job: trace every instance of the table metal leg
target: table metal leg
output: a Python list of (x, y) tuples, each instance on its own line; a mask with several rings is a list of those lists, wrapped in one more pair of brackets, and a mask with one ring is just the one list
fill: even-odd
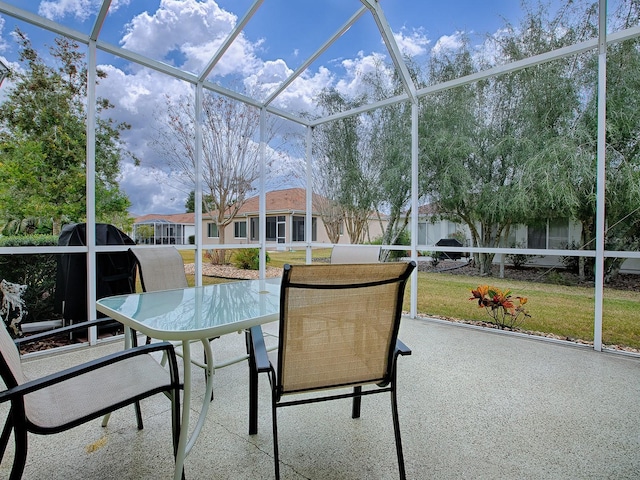
[(183, 382), (184, 387), (183, 392), (183, 406), (179, 440), (176, 455), (176, 459), (174, 476), (174, 480), (182, 480), (185, 458), (187, 454), (187, 443), (189, 439), (188, 435), (191, 397), (191, 372), (190, 349), (189, 341), (182, 341), (183, 353), (183, 363), (184, 367)]
[(249, 371), (249, 435), (257, 434), (258, 428), (258, 374), (252, 347), (251, 349), (252, 341), (250, 330), (246, 330), (245, 335), (247, 347), (247, 351), (249, 355), (248, 361)]
[(202, 343), (205, 350), (205, 355), (207, 362), (205, 366), (206, 372), (206, 385), (202, 407), (196, 424), (191, 435), (188, 434), (191, 398), (192, 366), (190, 350), (190, 342), (186, 340), (182, 342), (182, 353), (184, 368), (184, 389), (182, 422), (177, 455), (176, 456), (176, 467), (174, 476), (174, 480), (181, 480), (185, 458), (188, 456), (198, 437), (206, 419), (213, 388), (213, 379), (214, 367), (213, 354), (208, 339), (202, 339)]

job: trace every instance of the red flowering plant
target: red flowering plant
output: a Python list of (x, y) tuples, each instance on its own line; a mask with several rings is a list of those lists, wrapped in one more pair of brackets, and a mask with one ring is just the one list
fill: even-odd
[(476, 290), (472, 290), (472, 296), (469, 300), (477, 300), (479, 308), (484, 308), (487, 313), (493, 320), (489, 322), (494, 324), (501, 329), (509, 328), (513, 329), (519, 325), (526, 317), (530, 317), (524, 306), (527, 302), (527, 298), (518, 296), (514, 299), (519, 301), (517, 306), (512, 299), (511, 290), (503, 291), (495, 287), (488, 285), (479, 285)]

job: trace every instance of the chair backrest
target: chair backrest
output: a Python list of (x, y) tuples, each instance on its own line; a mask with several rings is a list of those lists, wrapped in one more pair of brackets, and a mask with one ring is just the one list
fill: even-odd
[(406, 282), (415, 267), (415, 262), (384, 263), (348, 265), (284, 265), (281, 293), (277, 385), (278, 395), (297, 392), (369, 383), (385, 383), (390, 380), (392, 359), (396, 343)]
[(335, 245), (332, 250), (330, 261), (331, 264), (351, 264), (374, 263), (379, 261), (381, 247), (377, 245)]
[(4, 325), (0, 325), (0, 374), (7, 388), (11, 388), (23, 383), (27, 380), (23, 373), (19, 351), (10, 335)]
[(130, 248), (131, 253), (135, 256), (139, 269), (142, 288), (146, 292), (168, 290), (188, 287), (184, 267), (184, 263), (182, 257), (177, 249), (171, 245), (167, 247), (134, 247)]

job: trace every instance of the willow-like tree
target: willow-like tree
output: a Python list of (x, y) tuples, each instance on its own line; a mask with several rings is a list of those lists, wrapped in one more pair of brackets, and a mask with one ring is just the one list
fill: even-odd
[[(606, 111), (605, 200), (606, 222), (606, 249), (636, 251), (640, 245), (640, 96), (640, 41), (636, 38), (607, 46)], [(576, 208), (570, 212), (581, 224), (580, 248), (593, 250), (595, 246), (596, 226), (597, 137), (598, 119), (597, 62), (596, 56), (594, 51), (584, 66), (583, 95), (585, 107), (581, 115), (577, 118), (572, 148), (581, 154), (575, 158), (570, 176), (562, 176), (564, 187), (576, 197)], [(637, 27), (640, 16), (640, 0), (623, 0), (608, 17), (614, 31)], [(615, 277), (625, 259), (608, 256), (605, 260), (605, 282)], [(587, 278), (593, 274), (593, 260), (580, 257), (580, 277)], [(585, 16), (584, 22), (592, 32), (596, 31), (597, 16), (594, 8), (590, 16)]]
[[(375, 179), (377, 174), (372, 155), (370, 137), (364, 117), (355, 115), (336, 119), (317, 127), (314, 138), (316, 155), (314, 169), (317, 178), (314, 186), (315, 192), (328, 199), (322, 210), (323, 221), (333, 228), (335, 234), (336, 220), (340, 217), (352, 244), (363, 243), (367, 237), (369, 219), (375, 206)], [(317, 101), (327, 115), (335, 114), (356, 107), (362, 103), (362, 99), (348, 99), (335, 89), (329, 89), (321, 92)], [(327, 231), (330, 237), (332, 232)]]
[[(24, 33), (16, 29), (16, 37), (20, 50), (19, 60), (25, 69), (9, 73), (13, 83), (0, 109), (0, 215), (4, 234), (28, 233), (34, 230), (58, 234), (63, 223), (86, 221), (86, 116), (87, 68), (78, 44), (65, 38), (56, 38), (55, 45), (50, 48), (50, 55), (57, 64), (51, 67), (45, 63)], [(96, 213), (98, 221), (113, 223), (126, 230), (131, 224), (127, 211), (131, 202), (118, 186), (119, 163), (122, 156), (128, 154), (120, 139), (120, 132), (130, 126), (116, 123), (104, 114), (112, 106), (107, 99), (98, 99), (96, 126)], [(102, 80), (106, 75), (98, 70), (97, 75)]]
[[(574, 59), (561, 59), (551, 63), (530, 67), (524, 70), (497, 76), (440, 92), (426, 97), (422, 105), (420, 130), (421, 152), (421, 181), (436, 203), (442, 216), (467, 225), (471, 232), (473, 247), (498, 247), (508, 236), (512, 226), (565, 214), (576, 198), (558, 189), (557, 182), (546, 177), (550, 167), (559, 161), (564, 165), (570, 163), (571, 158), (559, 158), (556, 146), (568, 143), (565, 139), (580, 103), (580, 89), (573, 77)], [(495, 65), (519, 60), (573, 43), (576, 37), (574, 16), (563, 10), (550, 20), (542, 5), (529, 9), (519, 26), (505, 25), (500, 36), (491, 38), (491, 56), (479, 63), (467, 40), (459, 50), (443, 52), (433, 57), (428, 70), (430, 83), (439, 83), (468, 75)], [(476, 256), (481, 273), (490, 275), (494, 254), (483, 253)]]

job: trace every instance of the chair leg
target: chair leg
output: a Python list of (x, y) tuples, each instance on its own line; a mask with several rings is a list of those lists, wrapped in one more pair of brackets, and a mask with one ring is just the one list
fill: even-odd
[(141, 406), (139, 401), (136, 401), (134, 407), (135, 405), (135, 410), (137, 425), (138, 429), (141, 430), (144, 428), (141, 410)]
[(12, 417), (13, 409), (10, 409), (2, 433), (0, 437), (0, 462), (4, 456), (6, 450), (13, 426), (13, 421)]
[[(179, 440), (181, 427), (180, 422), (180, 389), (176, 388), (173, 392), (171, 398), (171, 402), (172, 414), (171, 418), (172, 422), (172, 439), (174, 454), (174, 458), (178, 457), (177, 456)], [(182, 479), (185, 480), (185, 472), (183, 464), (182, 475)]]
[(353, 419), (358, 418), (360, 417), (361, 407), (361, 400), (362, 398), (360, 394), (362, 390), (362, 386), (356, 386), (358, 387), (354, 387), (354, 394), (352, 406), (352, 417)]
[(406, 476), (402, 446), (400, 430), (396, 391), (395, 384), (393, 380), (391, 390), (391, 401), (393, 422), (397, 454), (399, 469), (400, 480), (405, 480)]
[(275, 470), (275, 480), (280, 480), (279, 457), (278, 445), (277, 422), (276, 393), (272, 390), (272, 412), (273, 434), (274, 462)]
[(25, 468), (27, 453), (27, 432), (25, 428), (16, 425), (14, 428), (15, 449), (14, 460), (9, 480), (21, 480)]

